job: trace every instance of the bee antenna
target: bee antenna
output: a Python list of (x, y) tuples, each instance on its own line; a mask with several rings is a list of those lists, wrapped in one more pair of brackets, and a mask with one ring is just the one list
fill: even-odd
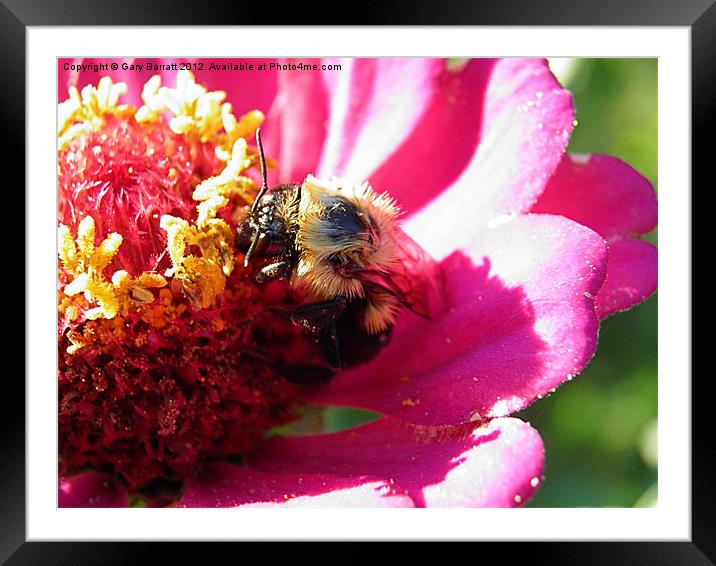
[(260, 190), (257, 195), (255, 200), (252, 205), (251, 212), (255, 211), (258, 205), (258, 202), (268, 189), (267, 180), (267, 175), (265, 158), (261, 141), (260, 134), (260, 128), (256, 128), (256, 138), (261, 168), (262, 178), (262, 185)]
[(257, 244), (258, 240), (258, 233), (252, 240), (250, 245), (245, 255), (244, 261), (243, 266), (244, 264), (244, 268), (248, 267), (252, 254)]

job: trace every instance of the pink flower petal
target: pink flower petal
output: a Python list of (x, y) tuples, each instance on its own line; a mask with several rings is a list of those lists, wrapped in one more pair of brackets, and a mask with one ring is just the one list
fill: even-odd
[[(352, 61), (326, 59), (322, 63), (343, 65), (342, 71), (324, 71), (320, 81), (317, 74), (289, 72), (279, 73), (280, 95), (269, 117), (264, 135), (274, 143), (270, 145), (273, 156), (279, 158), (279, 182), (300, 182), (308, 172), (315, 174), (319, 169), (315, 152), (323, 150), (322, 174), (351, 176), (359, 180), (369, 179), (378, 190), (388, 190), (406, 212), (416, 210), (436, 196), (458, 176), (472, 156), (479, 140), (486, 87), (495, 60), (472, 59), (461, 66), (448, 68), (445, 60), (398, 59), (390, 60), (363, 59)], [(349, 108), (347, 96), (349, 92), (364, 98)], [(276, 130), (290, 135), (294, 141), (278, 141)], [(324, 146), (330, 104), (332, 115), (329, 135)], [(293, 166), (299, 159), (302, 166)]]
[(596, 346), (598, 323), (592, 298), (600, 288), (606, 272), (607, 255), (605, 241), (594, 232), (564, 217), (544, 215), (525, 215), (486, 231), (463, 251), (454, 253), (442, 262), (448, 294), (448, 311), (435, 320), (424, 320), (406, 311), (400, 316), (390, 344), (372, 362), (357, 368), (341, 372), (312, 394), (313, 402), (362, 407), (415, 423), (428, 424), (453, 424), (509, 414), (522, 408), (579, 372), (591, 357)]
[(608, 273), (604, 285), (597, 295), (595, 302), (599, 316), (603, 318), (618, 311), (628, 309), (647, 298), (655, 291), (657, 284), (657, 249), (649, 242), (627, 239), (632, 236), (650, 232), (657, 224), (657, 199), (650, 182), (627, 164), (616, 158), (604, 155), (568, 155), (562, 161), (541, 197), (533, 207), (533, 211), (564, 215), (600, 233), (609, 243)]
[(58, 489), (58, 507), (90, 507), (95, 508), (128, 507), (128, 493), (121, 487), (111, 482), (106, 475), (95, 472), (84, 472), (77, 475), (60, 478)]
[[(561, 158), (573, 128), (574, 111), (570, 93), (562, 88), (551, 73), (545, 61), (536, 59), (504, 59), (495, 65), (487, 89), (480, 142), (470, 162), (459, 178), (435, 200), (410, 219), (406, 226), (407, 231), (435, 257), (442, 258), (468, 241), (475, 233), (491, 219), (502, 215), (526, 212), (538, 198)], [(450, 232), (446, 234), (445, 226), (450, 226)]]
[[(267, 155), (278, 160), (278, 173), (269, 170), (269, 184), (286, 183), (299, 183), (310, 173), (315, 173), (326, 135), (328, 116), (328, 96), (321, 72), (309, 72), (282, 70), (277, 74), (278, 94), (268, 114), (266, 124), (262, 131), (262, 139)], [(299, 60), (278, 60), (278, 64), (320, 64), (320, 60), (307, 59)]]
[(413, 507), (413, 501), (408, 496), (391, 494), (387, 482), (361, 478), (348, 478), (325, 474), (270, 473), (247, 469), (234, 464), (218, 463), (209, 466), (200, 478), (187, 479), (182, 496), (176, 507), (236, 507), (240, 506), (263, 507), (283, 506), (316, 507)]
[(390, 419), (385, 419), (336, 434), (298, 437), (275, 437), (247, 468), (229, 464), (215, 464), (203, 479), (187, 481), (179, 506), (194, 507), (251, 505), (258, 506), (288, 505), (297, 506), (394, 506), (507, 507), (519, 505), (528, 499), (539, 484), (543, 465), (543, 444), (537, 432), (524, 422), (508, 418), (494, 420), (482, 426), (438, 427), (414, 426)]
[(563, 215), (591, 228), (599, 233), (609, 242), (634, 235), (649, 232), (657, 225), (657, 200), (651, 183), (626, 163), (614, 157), (603, 155), (581, 155), (567, 154), (562, 160), (542, 195), (532, 208), (533, 212)]
[(616, 312), (628, 309), (649, 297), (657, 289), (658, 267), (657, 248), (649, 242), (638, 240), (631, 240), (627, 239), (610, 243), (607, 275), (604, 283), (595, 298), (595, 303), (599, 317), (604, 318)]
[(330, 93), (328, 131), (318, 171), (319, 176), (344, 176), (359, 181), (363, 180), (389, 155), (395, 150), (421, 119), (431, 100), (437, 84), (436, 80), (444, 65), (444, 60), (423, 58), (385, 58), (381, 59), (342, 59), (338, 62), (342, 67), (341, 71), (325, 71), (329, 75), (326, 80)]
[(496, 60), (490, 59), (473, 59), (456, 68), (445, 66), (435, 81), (433, 96), (421, 119), (392, 154), (384, 156), (385, 161), (373, 165), (378, 168), (368, 176), (373, 186), (380, 191), (386, 190), (395, 198), (407, 215), (412, 214), (432, 200), (456, 180), (474, 156), (481, 137), (486, 91)]

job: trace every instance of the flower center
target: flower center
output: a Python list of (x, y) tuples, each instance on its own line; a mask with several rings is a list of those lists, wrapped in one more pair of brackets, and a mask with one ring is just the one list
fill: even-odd
[(227, 283), (227, 290), (213, 308), (201, 309), (188, 305), (182, 287), (175, 281), (158, 293), (157, 300), (111, 319), (86, 320), (73, 326), (59, 338), (59, 439), (62, 473), (70, 473), (88, 466), (118, 473), (132, 491), (157, 478), (180, 478), (195, 472), (204, 459), (242, 457), (257, 447), (266, 429), (293, 419), (292, 407), (299, 387), (283, 378), (282, 364), (297, 360), (310, 361), (312, 354), (301, 333), (289, 324), (283, 324), (268, 311), (273, 308), (288, 308), (292, 301), (286, 285), (280, 284), (259, 291), (240, 273)]
[[(99, 88), (86, 87), (80, 99), (76, 89), (60, 109), (60, 151), (58, 155), (59, 227), (58, 305), (60, 474), (72, 474), (88, 467), (116, 474), (132, 492), (176, 484), (211, 459), (240, 459), (258, 448), (268, 429), (293, 420), (300, 387), (293, 378), (304, 370), (322, 372), (323, 361), (315, 346), (284, 314), (296, 306), (288, 283), (280, 281), (259, 287), (235, 256), (231, 217), (254, 197), (257, 184), (243, 173), (258, 161), (245, 142), (263, 116), (255, 111), (237, 121), (217, 93), (208, 93), (184, 75), (170, 94), (153, 79), (144, 90), (145, 105), (138, 110), (117, 105), (117, 85), (101, 81)], [(162, 103), (164, 99), (176, 102), (178, 94), (183, 103), (174, 108)]]
[(115, 266), (136, 275), (145, 271), (162, 270), (169, 267), (165, 244), (160, 227), (160, 216), (165, 213), (189, 219), (195, 212), (196, 203), (192, 199), (192, 192), (199, 179), (211, 176), (222, 165), (209, 152), (199, 152), (179, 136), (170, 131), (163, 123), (140, 125), (132, 119), (118, 119), (110, 116), (101, 130), (90, 132), (74, 140), (58, 161), (59, 195), (59, 221), (75, 232), (85, 215), (92, 215), (98, 234), (120, 233), (124, 242), (115, 257)]

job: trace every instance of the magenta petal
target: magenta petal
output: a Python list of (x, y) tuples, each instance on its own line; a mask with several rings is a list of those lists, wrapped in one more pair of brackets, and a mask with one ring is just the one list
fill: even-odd
[(595, 298), (595, 304), (600, 318), (604, 318), (616, 312), (628, 309), (647, 298), (657, 289), (658, 267), (657, 248), (649, 242), (638, 240), (631, 240), (627, 239), (610, 243), (607, 275), (604, 283)]
[(568, 155), (562, 161), (541, 197), (533, 207), (533, 211), (564, 215), (600, 233), (609, 243), (609, 260), (606, 280), (595, 301), (600, 318), (631, 307), (648, 297), (655, 291), (657, 284), (657, 252), (655, 247), (648, 242), (628, 239), (632, 236), (650, 232), (657, 224), (657, 201), (651, 183), (627, 164), (616, 158), (604, 155)]
[(90, 507), (95, 508), (128, 507), (128, 495), (124, 488), (111, 482), (106, 475), (95, 472), (85, 472), (77, 475), (60, 478), (58, 489), (58, 507)]
[(328, 131), (318, 171), (319, 176), (344, 176), (359, 181), (363, 180), (394, 151), (417, 124), (431, 101), (437, 83), (436, 78), (444, 67), (444, 60), (425, 58), (385, 58), (381, 59), (341, 59), (338, 63), (343, 67), (339, 72), (327, 71), (326, 83), (330, 91)]
[[(278, 93), (270, 110), (262, 136), (267, 154), (278, 161), (278, 172), (269, 171), (270, 184), (300, 182), (310, 173), (315, 173), (325, 139), (328, 119), (328, 96), (321, 72), (305, 72), (288, 70), (277, 73)], [(279, 64), (320, 64), (320, 60), (292, 60), (279, 60)]]
[(496, 419), (480, 427), (472, 425), (453, 427), (416, 426), (386, 418), (357, 428), (329, 435), (274, 438), (252, 465), (265, 471), (302, 477), (306, 474), (329, 473), (338, 476), (358, 478), (371, 477), (386, 479), (389, 493), (409, 495), (417, 506), (506, 507), (515, 506), (529, 498), (538, 485), (543, 465), (543, 444), (537, 432), (524, 422), (512, 418)]
[(188, 479), (185, 483), (182, 496), (176, 507), (296, 506), (307, 507), (413, 507), (412, 501), (408, 496), (392, 494), (386, 482), (367, 478), (348, 478), (322, 473), (272, 473), (253, 470), (226, 463), (217, 463), (209, 466), (199, 478)]
[(397, 149), (369, 175), (370, 181), (378, 191), (387, 190), (409, 216), (432, 200), (455, 181), (471, 160), (480, 141), (487, 88), (496, 59), (472, 59), (457, 67), (444, 66), (435, 82), (433, 96), (423, 115), (412, 131)]
[(448, 292), (449, 310), (434, 320), (424, 320), (406, 311), (400, 316), (390, 343), (375, 360), (361, 367), (341, 372), (311, 397), (315, 402), (366, 408), (415, 423), (430, 424), (452, 424), (511, 414), (579, 372), (592, 356), (596, 345), (598, 325), (593, 300), (604, 279), (607, 261), (606, 244), (598, 234), (568, 219), (547, 215), (525, 215), (486, 231), (463, 251), (454, 253), (441, 262)]
[(540, 198), (532, 208), (533, 212), (563, 215), (591, 228), (599, 233), (608, 241), (648, 232), (657, 225), (657, 200), (651, 183), (627, 164), (617, 158), (605, 155), (579, 155), (569, 154), (564, 157)]
[(294, 506), (389, 507), (512, 507), (525, 502), (539, 485), (543, 467), (544, 450), (539, 434), (526, 423), (512, 418), (495, 419), (482, 426), (468, 425), (449, 427), (416, 426), (385, 418), (373, 423), (334, 434), (297, 437), (276, 437), (270, 440), (262, 451), (244, 467), (230, 464), (214, 464), (201, 478), (187, 481), (178, 507), (212, 507), (289, 505)]
[[(538, 59), (504, 59), (495, 65), (487, 89), (480, 143), (470, 162), (460, 177), (435, 200), (410, 219), (407, 229), (421, 244), (426, 241), (429, 252), (438, 257), (443, 257), (469, 240), (478, 228), (485, 225), (491, 219), (502, 215), (526, 212), (538, 198), (561, 159), (573, 127), (574, 111), (570, 93), (562, 88), (551, 73), (546, 61)], [(451, 226), (449, 237), (445, 233), (445, 226)]]

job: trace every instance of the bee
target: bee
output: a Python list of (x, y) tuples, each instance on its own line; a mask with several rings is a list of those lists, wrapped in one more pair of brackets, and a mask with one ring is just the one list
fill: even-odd
[(334, 369), (357, 365), (373, 358), (389, 341), (397, 315), (403, 306), (426, 318), (433, 316), (442, 308), (443, 300), (441, 272), (434, 260), (398, 226), (399, 208), (387, 193), (378, 194), (366, 183), (356, 185), (334, 178), (326, 182), (309, 174), (302, 184), (284, 184), (268, 189), (265, 158), (258, 128), (256, 138), (261, 169), (262, 185), (255, 199), (237, 225), (237, 247), (245, 254), (244, 267), (248, 267), (257, 257), (263, 262), (254, 275), (259, 283), (285, 278), (302, 299), (301, 304), (290, 313), (291, 322), (313, 336), (322, 347), (324, 360)]

